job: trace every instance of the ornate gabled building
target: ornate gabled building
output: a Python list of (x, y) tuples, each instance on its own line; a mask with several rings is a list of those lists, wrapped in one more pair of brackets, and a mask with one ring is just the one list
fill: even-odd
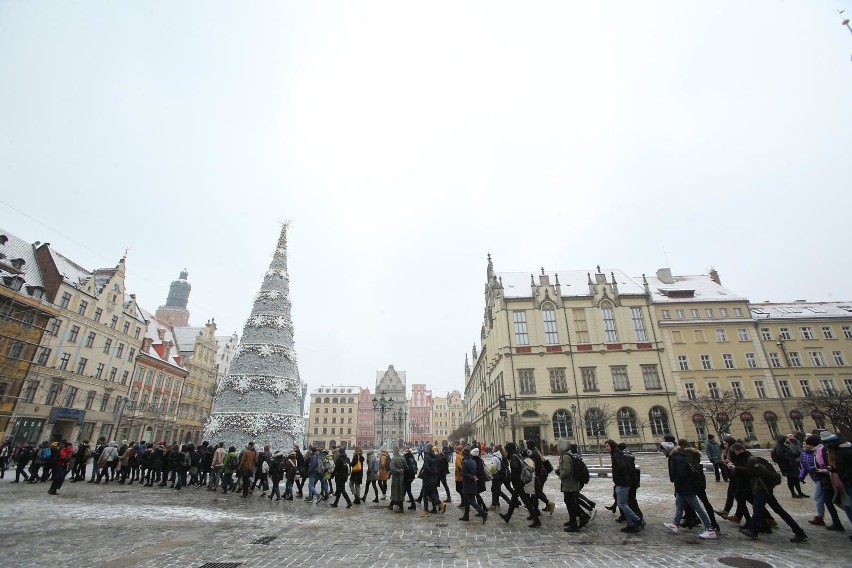
[(57, 308), (59, 315), (51, 321), (43, 338), (37, 362), (29, 371), (27, 390), (35, 393), (21, 400), (16, 408), (16, 415), (40, 426), (31, 430), (30, 436), (40, 440), (115, 438), (117, 424), (121, 419), (136, 358), (141, 347), (146, 323), (136, 303), (135, 295), (125, 293), (125, 258), (121, 259), (115, 267), (88, 271), (51, 248), (49, 244), (41, 244), (35, 251), (47, 298)]
[(661, 339), (654, 333), (651, 301), (647, 289), (619, 270), (569, 271), (548, 272), (542, 269), (538, 277), (528, 273), (496, 273), (489, 255), (485, 289), (485, 308), (481, 333), (481, 350), (465, 370), (465, 421), (474, 425), (476, 440), (491, 442), (524, 439), (550, 444), (560, 437), (575, 440), (582, 445), (595, 444), (610, 436), (638, 445), (650, 443), (660, 433), (680, 434), (678, 424), (672, 418), (676, 393), (663, 358)]
[(201, 443), (204, 429), (209, 419), (214, 398), (219, 380), (217, 369), (217, 354), (219, 350), (219, 344), (216, 337), (216, 323), (212, 319), (202, 326), (173, 327), (179, 349), (181, 365), (188, 371), (188, 375), (184, 381), (180, 393), (175, 428), (175, 439), (180, 442)]
[(405, 414), (407, 397), (406, 371), (396, 371), (393, 365), (389, 365), (387, 371), (376, 371), (376, 391), (375, 398), (385, 400), (384, 413), (380, 407), (376, 412), (377, 438), (383, 440), (390, 445), (395, 445), (401, 440), (407, 439), (407, 423), (405, 419), (400, 420), (396, 418)]
[(146, 333), (136, 363), (136, 367), (130, 387), (129, 398), (119, 429), (118, 439), (153, 441), (170, 443), (176, 436), (176, 421), (179, 402), (184, 382), (190, 372), (182, 366), (181, 357), (172, 327), (149, 313), (142, 311), (147, 321)]
[(33, 245), (0, 228), (0, 431), (5, 439), (35, 441), (44, 419), (18, 416), (12, 420), (17, 401), (33, 402), (37, 391), (27, 379), (34, 361), (41, 352), (40, 343), (48, 324), (59, 312), (46, 301), (45, 289), (36, 259)]
[(425, 384), (412, 384), (412, 389), (411, 396), (408, 402), (408, 409), (407, 414), (408, 428), (407, 439), (411, 443), (417, 445), (433, 441), (432, 420), (433, 400), (432, 391), (427, 389)]
[(357, 432), (356, 437), (356, 445), (365, 449), (374, 448), (377, 436), (375, 413), (372, 404), (372, 394), (369, 388), (362, 388), (359, 396)]

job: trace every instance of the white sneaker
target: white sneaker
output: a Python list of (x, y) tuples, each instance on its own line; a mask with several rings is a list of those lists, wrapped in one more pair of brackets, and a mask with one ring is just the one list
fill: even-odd
[(673, 523), (663, 523), (663, 526), (667, 528), (674, 533), (678, 534), (679, 530), (679, 526)]
[(589, 517), (590, 517), (588, 522), (592, 522), (595, 518), (597, 513), (597, 509), (596, 508), (592, 508), (589, 512)]
[(700, 534), (698, 536), (703, 539), (717, 539), (717, 535), (715, 531), (716, 530), (709, 529), (707, 530), (706, 530)]

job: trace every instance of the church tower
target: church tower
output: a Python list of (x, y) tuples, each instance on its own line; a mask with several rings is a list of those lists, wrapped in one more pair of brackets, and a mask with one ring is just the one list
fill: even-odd
[(156, 318), (174, 327), (187, 327), (189, 324), (189, 318), (190, 314), (187, 308), (188, 300), (191, 289), (191, 284), (187, 281), (188, 273), (185, 268), (180, 274), (179, 279), (172, 282), (170, 288), (166, 303), (158, 308), (155, 314)]

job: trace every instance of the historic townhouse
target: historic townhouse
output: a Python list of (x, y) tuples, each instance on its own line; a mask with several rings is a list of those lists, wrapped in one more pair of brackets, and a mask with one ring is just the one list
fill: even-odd
[(410, 443), (417, 445), (433, 441), (432, 424), (432, 418), (433, 404), (432, 391), (427, 389), (425, 384), (412, 384), (412, 393), (408, 403), (408, 433), (407, 438)]
[(431, 420), (432, 442), (439, 444), (444, 440), (449, 440), (450, 428), (448, 401), (448, 397), (433, 397)]
[(374, 448), (377, 437), (375, 414), (372, 403), (372, 394), (369, 388), (365, 388), (360, 391), (357, 414), (356, 445), (365, 449), (370, 448)]
[[(449, 418), (448, 433), (449, 435), (455, 430), (460, 427), (465, 420), (465, 416), (464, 399), (460, 391), (454, 390), (447, 395), (447, 410)], [(443, 441), (436, 438), (439, 443)]]
[[(647, 278), (654, 314), (664, 345), (664, 355), (673, 377), (678, 398), (695, 399), (705, 396), (721, 398), (726, 391), (738, 399), (755, 403), (757, 410), (739, 412), (734, 416), (717, 416), (717, 423), (729, 423), (728, 433), (753, 444), (770, 442), (778, 432), (778, 417), (782, 415), (777, 386), (773, 376), (746, 299), (723, 287), (717, 272), (712, 269), (708, 275), (673, 276), (670, 269), (659, 269), (655, 276)], [(705, 440), (708, 433), (714, 433), (711, 419), (700, 412), (683, 412), (679, 417), (684, 425), (684, 436), (691, 440)]]
[(361, 386), (323, 386), (310, 393), (308, 441), (309, 445), (328, 448), (341, 446), (348, 447), (353, 447), (357, 444), (359, 408), (362, 392)]
[(216, 336), (216, 325), (211, 319), (204, 326), (190, 327), (174, 327), (173, 330), (178, 346), (181, 364), (189, 372), (181, 388), (175, 427), (175, 440), (182, 442), (202, 443), (203, 431), (209, 418), (216, 389), (218, 384), (217, 357), (219, 346)]
[(43, 422), (39, 432), (32, 434), (38, 439), (60, 439), (77, 440), (115, 437), (117, 423), (121, 420), (137, 355), (141, 347), (146, 323), (136, 303), (135, 294), (125, 295), (125, 258), (113, 268), (103, 268), (89, 272), (51, 248), (49, 244), (41, 244), (35, 251), (47, 297), (58, 309), (60, 315), (52, 320), (43, 338), (37, 361), (28, 374), (27, 394), (19, 403), (16, 409), (17, 417)]
[(153, 315), (143, 311), (147, 323), (145, 336), (136, 363), (136, 367), (130, 389), (128, 402), (117, 438), (135, 441), (144, 440), (170, 443), (174, 439), (178, 404), (183, 383), (189, 373), (181, 364), (181, 359), (171, 326), (160, 321)]
[(544, 271), (537, 277), (527, 273), (496, 273), (489, 257), (485, 290), (485, 309), (481, 335), (481, 350), (465, 373), (465, 419), (475, 426), (474, 438), (492, 443), (531, 438), (552, 445), (558, 437), (575, 440), (582, 445), (595, 445), (609, 437), (634, 445), (649, 445), (663, 433), (681, 434), (678, 420), (673, 420), (676, 392), (663, 354), (663, 343), (654, 326), (648, 283), (638, 283), (620, 271)]
[(50, 320), (60, 313), (45, 300), (45, 290), (32, 245), (0, 228), (0, 433), (4, 433), (3, 438), (17, 442), (22, 440), (35, 442), (44, 422), (41, 418), (12, 417), (17, 402), (22, 400), (32, 403), (37, 391), (26, 380), (35, 358), (40, 352), (39, 345)]
[(808, 432), (815, 428), (825, 428), (828, 424), (825, 416), (818, 411), (809, 413), (802, 407), (803, 398), (821, 391), (836, 391), (841, 389), (852, 394), (852, 369), (848, 366), (852, 353), (852, 302), (797, 302), (788, 303), (763, 303), (751, 305), (751, 312), (774, 379), (774, 385), (780, 398), (772, 416), (764, 417), (770, 430), (782, 432), (797, 431)]

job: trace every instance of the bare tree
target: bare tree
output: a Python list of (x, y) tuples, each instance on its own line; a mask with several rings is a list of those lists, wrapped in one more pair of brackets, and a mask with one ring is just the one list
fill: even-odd
[(852, 435), (852, 393), (838, 391), (834, 389), (821, 389), (814, 392), (803, 401), (802, 406), (808, 413), (821, 412), (827, 417), (838, 434), (847, 439)]
[(675, 409), (689, 418), (696, 414), (702, 415), (713, 427), (720, 439), (723, 434), (729, 432), (733, 420), (745, 412), (752, 413), (757, 409), (757, 405), (749, 400), (737, 397), (733, 391), (725, 390), (716, 395), (709, 393), (697, 393), (696, 398), (683, 398), (675, 403)]
[(473, 425), (469, 423), (463, 423), (457, 428), (451, 432), (448, 438), (454, 442), (457, 442), (463, 439), (467, 439), (475, 433), (475, 429)]
[(597, 445), (599, 460), (599, 465), (602, 466), (602, 459), (601, 438), (607, 439), (607, 430), (614, 425), (617, 419), (616, 411), (608, 403), (602, 402), (598, 402), (587, 406), (582, 416), (582, 425), (585, 429), (586, 435), (590, 438), (594, 437)]

